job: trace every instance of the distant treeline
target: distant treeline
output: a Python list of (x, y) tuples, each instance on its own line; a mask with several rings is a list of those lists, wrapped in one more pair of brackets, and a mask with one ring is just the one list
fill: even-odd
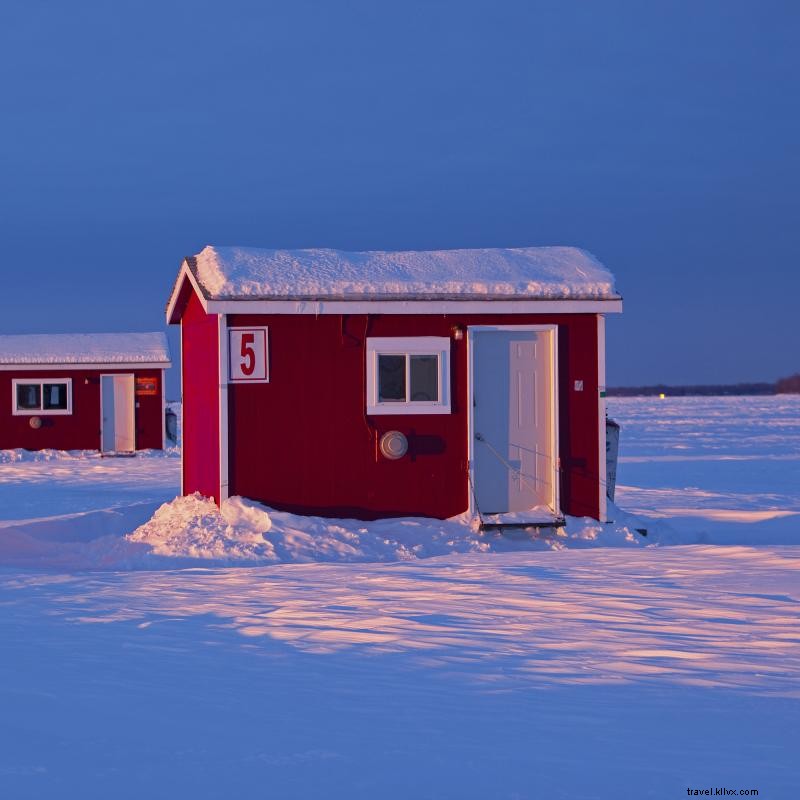
[(782, 394), (793, 393), (800, 394), (800, 374), (796, 374), (789, 377), (780, 379), (776, 383), (776, 393)]
[(661, 385), (630, 387), (612, 387), (607, 389), (607, 396), (657, 396), (661, 394), (668, 396), (727, 396), (750, 395), (769, 395), (795, 393), (800, 394), (800, 373), (789, 377), (781, 379), (774, 383), (746, 383), (719, 385)]

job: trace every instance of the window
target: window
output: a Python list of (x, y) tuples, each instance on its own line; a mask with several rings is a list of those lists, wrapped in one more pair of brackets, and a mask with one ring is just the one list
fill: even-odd
[(37, 379), (16, 379), (12, 381), (12, 407), (14, 415), (63, 415), (72, 413), (72, 382), (70, 378), (41, 380)]
[(403, 338), (373, 337), (367, 339), (367, 414), (450, 414), (449, 360), (450, 352), (450, 339), (446, 337), (415, 337)]

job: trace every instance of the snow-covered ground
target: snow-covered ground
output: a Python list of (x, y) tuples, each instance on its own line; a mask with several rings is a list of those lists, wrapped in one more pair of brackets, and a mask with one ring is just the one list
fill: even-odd
[(685, 798), (687, 788), (758, 789), (760, 798), (795, 798), (800, 778), (796, 746), (800, 693), (800, 519), (800, 398), (612, 399), (609, 410), (623, 425), (616, 521), (604, 528), (574, 519), (566, 535), (541, 541), (479, 536), (464, 525), (413, 521), (353, 525), (300, 520), (236, 502), (220, 516), (193, 498), (153, 511), (176, 493), (178, 458), (173, 454), (125, 459), (10, 453), (0, 455), (0, 790), (0, 797), (19, 798), (577, 798)]
[(616, 499), (628, 511), (654, 519), (664, 519), (684, 540), (731, 544), (800, 543), (800, 396), (785, 395), (774, 397), (723, 398), (719, 397), (676, 398), (664, 400), (639, 398), (609, 400), (609, 412), (623, 423), (621, 458)]

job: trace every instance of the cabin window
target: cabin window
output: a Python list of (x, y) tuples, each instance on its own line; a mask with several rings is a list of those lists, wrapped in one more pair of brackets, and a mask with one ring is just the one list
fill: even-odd
[(433, 414), (450, 413), (450, 380), (449, 375), (450, 339), (446, 337), (372, 337), (367, 339), (367, 392), (366, 405), (368, 414)]
[(72, 382), (70, 378), (42, 380), (34, 379), (17, 379), (12, 381), (12, 407), (14, 415), (41, 415), (72, 414)]

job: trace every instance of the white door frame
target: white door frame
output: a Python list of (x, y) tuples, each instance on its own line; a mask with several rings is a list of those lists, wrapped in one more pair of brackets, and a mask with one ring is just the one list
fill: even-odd
[(478, 512), (475, 502), (474, 405), (474, 387), (475, 367), (474, 362), (475, 346), (474, 337), (476, 333), (517, 331), (536, 332), (550, 332), (552, 345), (550, 349), (552, 385), (550, 404), (552, 427), (552, 472), (551, 479), (554, 490), (553, 494), (554, 502), (553, 513), (561, 515), (559, 469), (560, 465), (559, 450), (558, 354), (558, 325), (537, 325), (485, 325), (467, 326), (468, 395), (467, 399), (468, 409), (468, 462), (469, 484), (468, 488), (469, 502), (468, 511), (471, 516), (476, 516)]
[[(101, 453), (106, 452), (116, 452), (116, 450), (112, 451), (105, 451), (103, 448), (103, 427), (104, 419), (103, 396), (103, 377), (109, 377), (113, 378), (116, 377), (130, 376), (133, 383), (133, 394), (132, 398), (133, 406), (133, 435), (134, 453), (136, 450), (136, 390), (135, 373), (100, 373), (100, 445), (99, 449)], [(115, 445), (116, 443), (116, 422), (115, 424)]]
[[(160, 375), (160, 383), (159, 385), (161, 393), (161, 421), (162, 435), (161, 439), (162, 443), (162, 450), (166, 450), (167, 446), (166, 425), (166, 395), (164, 383), (165, 377), (165, 370), (161, 368)], [(134, 406), (134, 412), (136, 409)]]

